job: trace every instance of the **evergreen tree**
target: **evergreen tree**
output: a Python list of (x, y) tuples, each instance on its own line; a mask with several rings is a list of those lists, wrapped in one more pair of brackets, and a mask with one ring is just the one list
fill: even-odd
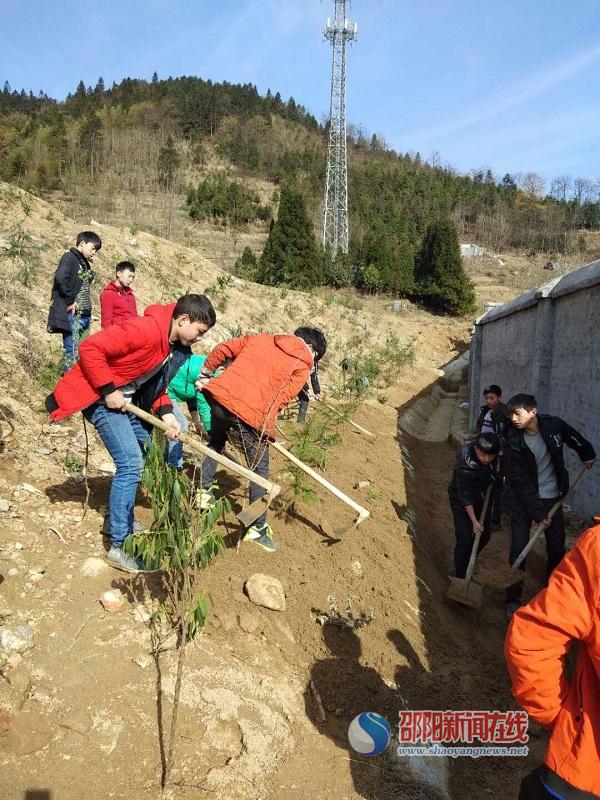
[(159, 80), (158, 77), (158, 75), (156, 71), (155, 70), (152, 76), (152, 84), (157, 84)]
[(172, 136), (169, 135), (164, 145), (160, 148), (157, 166), (159, 183), (163, 189), (171, 189), (181, 160), (174, 143)]
[(473, 286), (465, 274), (461, 263), (460, 250), (456, 229), (451, 220), (447, 219), (431, 224), (427, 229), (417, 261), (417, 291), (427, 305), (437, 310), (457, 316), (465, 316), (473, 313), (475, 309), (475, 296)]
[(236, 260), (234, 267), (234, 274), (239, 277), (249, 280), (256, 280), (257, 260), (254, 254), (250, 248), (246, 246), (243, 251), (242, 256)]
[(304, 198), (299, 191), (289, 186), (284, 186), (281, 191), (278, 219), (272, 224), (267, 242), (259, 263), (257, 281), (269, 285), (286, 285), (300, 289), (308, 289), (324, 282), (323, 258), (316, 244), (314, 232), (307, 214)]
[(104, 80), (101, 75), (98, 79), (96, 86), (94, 90), (94, 94), (99, 95), (105, 92), (105, 85)]

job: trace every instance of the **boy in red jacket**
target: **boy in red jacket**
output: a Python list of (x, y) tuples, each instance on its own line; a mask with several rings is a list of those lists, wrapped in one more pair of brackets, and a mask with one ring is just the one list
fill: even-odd
[(134, 511), (136, 492), (142, 475), (144, 453), (149, 440), (149, 433), (138, 418), (127, 412), (128, 400), (162, 418), (170, 427), (167, 438), (175, 440), (181, 431), (173, 412), (172, 402), (167, 393), (168, 383), (191, 353), (191, 348), (216, 322), (215, 312), (207, 297), (195, 294), (182, 296), (176, 303), (148, 306), (143, 315), (108, 328), (88, 337), (80, 346), (78, 363), (66, 373), (46, 400), (46, 407), (53, 420), (61, 420), (78, 411), (83, 411), (85, 418), (93, 424), (115, 463), (116, 471), (111, 485), (109, 507), (111, 546), (106, 558), (111, 565), (132, 573), (144, 572), (140, 564), (123, 552), (122, 547), (126, 538), (134, 529)]
[(138, 316), (135, 295), (131, 287), (135, 276), (135, 265), (127, 260), (116, 264), (116, 279), (108, 283), (100, 295), (101, 311), (101, 328), (103, 329), (113, 324)]
[[(229, 430), (233, 428), (240, 440), (248, 466), (260, 476), (268, 479), (269, 473), (268, 439), (275, 436), (275, 424), (278, 413), (284, 406), (296, 397), (309, 378), (314, 363), (320, 360), (326, 351), (327, 343), (324, 334), (317, 328), (300, 327), (292, 335), (252, 335), (226, 341), (214, 348), (203, 365), (197, 387), (202, 390), (211, 408), (211, 426), (209, 446), (220, 453), (224, 448)], [(270, 553), (277, 548), (264, 512), (246, 532), (244, 539), (254, 541)], [(217, 464), (213, 459), (205, 458), (202, 467), (200, 506), (206, 510), (214, 503), (214, 482)], [(265, 494), (265, 489), (250, 483), (250, 497), (251, 503)], [(227, 361), (233, 362), (215, 378), (209, 377)]]

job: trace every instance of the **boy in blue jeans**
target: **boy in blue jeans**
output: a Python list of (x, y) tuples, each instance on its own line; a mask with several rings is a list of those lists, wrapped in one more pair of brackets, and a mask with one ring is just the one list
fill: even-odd
[(46, 400), (46, 407), (52, 419), (57, 422), (81, 410), (95, 428), (114, 461), (116, 468), (110, 491), (109, 510), (111, 546), (106, 558), (112, 566), (133, 573), (145, 572), (141, 565), (122, 551), (123, 544), (128, 535), (133, 532), (135, 499), (142, 472), (149, 432), (139, 419), (126, 410), (129, 401), (161, 418), (171, 429), (166, 433), (167, 439), (176, 439), (180, 432), (180, 427), (173, 413), (173, 404), (167, 393), (168, 382), (191, 354), (190, 348), (216, 323), (215, 311), (207, 297), (190, 293), (180, 298), (176, 303), (152, 305), (145, 309), (144, 315), (107, 328), (89, 337), (81, 344), (79, 362), (66, 373)]

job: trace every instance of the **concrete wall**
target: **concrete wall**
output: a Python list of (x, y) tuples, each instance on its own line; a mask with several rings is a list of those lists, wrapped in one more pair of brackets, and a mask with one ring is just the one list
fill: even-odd
[[(470, 425), (474, 426), (482, 401), (481, 392), (486, 384), (497, 383), (502, 387), (505, 401), (518, 391), (535, 394), (541, 412), (560, 416), (581, 432), (600, 451), (600, 261), (596, 261), (524, 294), (510, 302), (490, 310), (476, 321), (471, 346), (469, 373)], [(600, 494), (596, 491), (600, 466), (596, 466), (577, 487), (569, 503), (575, 511), (585, 516), (600, 514)], [(565, 447), (568, 467), (572, 473), (576, 470), (579, 462), (575, 454)]]

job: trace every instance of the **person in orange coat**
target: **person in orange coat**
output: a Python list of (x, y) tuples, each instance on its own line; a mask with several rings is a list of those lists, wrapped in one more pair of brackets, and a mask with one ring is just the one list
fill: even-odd
[[(266, 479), (269, 475), (268, 439), (275, 436), (275, 424), (279, 411), (296, 397), (308, 379), (313, 365), (323, 357), (327, 344), (324, 334), (318, 328), (300, 327), (291, 335), (258, 334), (227, 340), (213, 349), (204, 363), (196, 387), (202, 391), (211, 408), (211, 426), (209, 447), (220, 453), (224, 448), (230, 428), (234, 431), (250, 469)], [(216, 462), (208, 457), (203, 461), (201, 481), (200, 506), (204, 510), (214, 505)], [(256, 542), (270, 553), (277, 548), (264, 512), (246, 532), (243, 540)], [(250, 483), (250, 502), (254, 501), (265, 494), (263, 487)], [(212, 374), (229, 361), (229, 366), (211, 379)]]
[[(552, 573), (548, 586), (527, 605), (516, 611), (508, 628), (505, 645), (505, 652), (515, 698), (530, 716), (552, 732), (543, 764), (523, 779), (518, 800), (533, 800), (538, 798), (581, 799), (591, 800), (600, 798), (600, 523), (585, 532)], [(574, 676), (569, 680), (565, 674), (565, 656), (575, 641), (579, 644)]]

